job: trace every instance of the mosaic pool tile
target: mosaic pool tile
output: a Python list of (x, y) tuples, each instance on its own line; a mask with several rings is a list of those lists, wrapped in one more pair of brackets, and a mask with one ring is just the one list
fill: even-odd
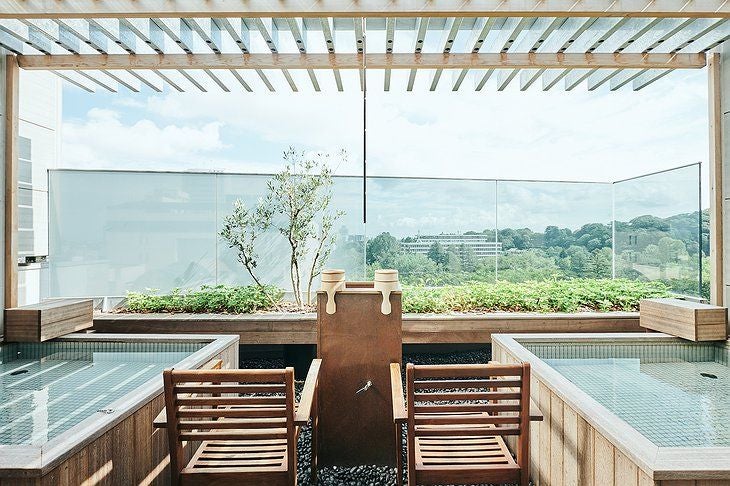
[(204, 346), (200, 343), (49, 342), (36, 344), (13, 344), (0, 346), (0, 445), (39, 445), (59, 435), (148, 381), (160, 377), (163, 369), (178, 362)]
[(730, 371), (728, 367), (728, 348), (724, 345), (684, 343), (662, 344), (653, 343), (645, 344), (526, 343), (527, 348), (597, 401), (628, 423), (657, 445), (663, 447), (730, 447)]

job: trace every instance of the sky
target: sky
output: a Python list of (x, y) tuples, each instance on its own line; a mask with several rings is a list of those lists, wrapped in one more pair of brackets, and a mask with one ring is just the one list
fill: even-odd
[[(590, 92), (583, 85), (569, 92), (557, 88), (544, 93), (537, 84), (524, 93), (513, 86), (499, 93), (491, 81), (482, 92), (473, 91), (474, 79), (470, 77), (459, 92), (450, 91), (451, 73), (444, 72), (438, 91), (429, 93), (430, 72), (420, 72), (414, 92), (405, 91), (408, 72), (393, 72), (390, 92), (383, 92), (383, 72), (369, 72), (367, 98), (364, 102), (356, 73), (343, 72), (345, 92), (337, 93), (330, 71), (317, 73), (325, 92), (314, 93), (305, 73), (296, 73), (301, 92), (223, 92), (212, 87), (208, 93), (153, 92), (87, 93), (70, 86), (64, 87), (61, 168), (270, 173), (282, 167), (281, 154), (289, 145), (305, 151), (347, 152), (347, 160), (335, 160), (337, 174), (362, 175), (365, 151), (368, 175), (449, 178), (612, 182), (708, 159), (707, 82), (705, 69), (672, 73), (641, 91), (600, 89)], [(566, 226), (576, 227), (605, 202), (603, 191), (586, 204), (586, 185), (569, 190), (545, 186), (523, 186), (507, 192), (516, 201), (505, 217), (525, 223), (512, 225), (539, 228), (547, 219), (564, 220)], [(409, 206), (403, 192), (392, 196), (403, 202), (384, 226), (410, 234), (441, 229), (464, 231), (472, 229), (474, 218), (490, 220), (488, 189), (468, 189), (486, 197), (477, 212), (462, 210), (435, 215), (436, 209), (415, 219), (410, 208), (457, 205), (458, 186), (440, 194), (437, 186), (426, 184), (410, 189), (411, 198), (422, 198)], [(682, 190), (642, 190), (627, 191), (626, 204), (654, 206), (656, 212), (669, 214), (693, 201), (692, 177), (677, 185)], [(374, 182), (372, 195), (375, 208), (386, 198)], [(269, 75), (280, 85), (284, 82), (275, 71)]]

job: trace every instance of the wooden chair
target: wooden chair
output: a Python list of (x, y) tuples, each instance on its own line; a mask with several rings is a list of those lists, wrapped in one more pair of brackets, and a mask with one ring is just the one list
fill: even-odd
[[(391, 375), (394, 419), (400, 444), (400, 423), (407, 422), (407, 446), (408, 486), (443, 484), (517, 483), (523, 486), (529, 486), (530, 363), (511, 365), (496, 364), (415, 366), (409, 363), (406, 368), (406, 400), (402, 400), (402, 385), (399, 365), (394, 363), (391, 367)], [(516, 453), (513, 458), (504, 440), (505, 436), (516, 436)], [(398, 484), (401, 483), (400, 450), (398, 456)]]
[[(299, 404), (295, 403), (293, 368), (273, 370), (179, 370), (168, 369), (164, 371), (165, 401), (173, 485), (296, 485), (297, 463), (297, 440), (300, 427), (308, 423), (312, 416), (312, 481), (316, 483), (316, 430), (317, 424), (316, 401), (320, 360), (314, 360), (309, 370)], [(183, 445), (185, 441), (200, 442), (199, 446), (186, 466)]]

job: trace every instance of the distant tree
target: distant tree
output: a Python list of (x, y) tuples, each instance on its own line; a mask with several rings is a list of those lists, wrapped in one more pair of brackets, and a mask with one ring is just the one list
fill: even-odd
[(571, 230), (566, 228), (559, 228), (556, 226), (549, 226), (545, 228), (544, 237), (544, 245), (547, 247), (559, 247), (566, 248), (572, 244), (573, 240), (573, 236)]
[(628, 223), (632, 228), (637, 229), (652, 229), (667, 232), (670, 230), (670, 225), (663, 219), (655, 216), (649, 215), (645, 215), (634, 218)]
[(504, 254), (499, 259), (499, 267), (497, 275), (498, 280), (516, 282), (531, 280), (544, 280), (565, 275), (557, 265), (555, 259), (542, 250), (538, 249), (530, 249), (524, 251)]
[(473, 248), (462, 243), (459, 247), (459, 254), (461, 258), (462, 269), (467, 272), (475, 272), (479, 265), (479, 261)]
[(379, 262), (384, 267), (403, 251), (397, 239), (388, 232), (384, 232), (368, 241), (366, 247), (366, 260), (367, 264), (372, 264)]
[(612, 250), (609, 248), (601, 248), (593, 251), (590, 256), (589, 267), (589, 274), (585, 277), (592, 278), (612, 278)]
[(444, 271), (452, 273), (461, 272), (462, 268), (462, 259), (459, 253), (457, 248), (450, 247), (445, 250), (444, 260), (442, 264)]
[(575, 244), (584, 247), (590, 252), (594, 251), (594, 250), (611, 246), (612, 238), (612, 231), (610, 225), (607, 225), (599, 223), (592, 223), (584, 225), (572, 235), (575, 239)]
[(446, 252), (443, 247), (440, 243), (436, 241), (430, 247), (427, 254), (428, 258), (437, 264), (441, 265), (445, 265), (447, 263), (447, 259)]
[(590, 265), (591, 253), (585, 248), (581, 246), (573, 245), (561, 252), (559, 263), (560, 268), (568, 275), (575, 277), (588, 277), (591, 272)]

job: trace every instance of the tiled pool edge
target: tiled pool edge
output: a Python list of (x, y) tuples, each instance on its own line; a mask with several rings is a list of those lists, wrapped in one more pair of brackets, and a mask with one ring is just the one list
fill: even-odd
[[(117, 411), (113, 414), (95, 414), (57, 437), (40, 446), (0, 446), (0, 478), (15, 477), (37, 478), (47, 475), (103, 436), (107, 435), (142, 409), (154, 402), (159, 402), (159, 409), (162, 404), (162, 376), (159, 380), (149, 381), (122, 398), (112, 403), (109, 407)], [(213, 359), (224, 359), (224, 367), (236, 368), (238, 363), (238, 337), (222, 335), (198, 335), (190, 334), (183, 336), (161, 335), (97, 334), (71, 334), (58, 339), (62, 340), (93, 341), (156, 342), (207, 342), (206, 346), (176, 364), (177, 368), (187, 369), (198, 368)], [(152, 419), (158, 411), (149, 420), (151, 428)]]
[[(533, 380), (531, 394), (545, 416), (546, 421), (531, 430), (531, 463), (535, 484), (556, 484), (555, 475), (576, 479), (572, 484), (613, 484), (617, 486), (636, 484), (659, 484), (665, 486), (681, 480), (718, 480), (722, 482), (706, 484), (730, 484), (730, 448), (680, 448), (658, 447), (628, 424), (597, 402), (524, 347), (517, 341), (526, 342), (574, 341), (593, 342), (639, 341), (648, 342), (677, 342), (676, 338), (659, 333), (645, 334), (616, 333), (612, 334), (561, 334), (539, 335), (511, 334), (493, 336), (493, 359), (504, 362), (527, 361), (531, 363)], [(553, 443), (561, 450), (553, 450)]]

